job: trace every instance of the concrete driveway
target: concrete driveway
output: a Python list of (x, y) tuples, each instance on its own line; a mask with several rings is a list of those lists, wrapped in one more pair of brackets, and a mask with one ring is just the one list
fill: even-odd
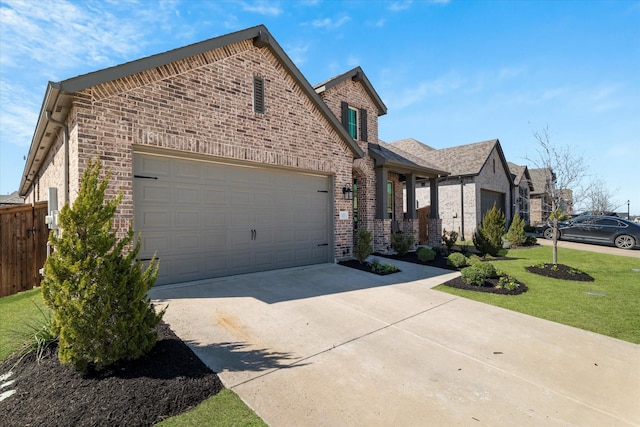
[[(615, 255), (637, 258), (640, 258), (640, 249), (636, 248), (630, 250), (620, 249), (614, 246), (573, 242), (560, 240), (558, 243), (558, 248), (571, 249)], [(548, 240), (541, 236), (536, 239), (538, 243), (545, 246), (553, 246), (552, 240)]]
[(383, 277), (331, 264), (281, 270), (154, 288), (149, 294), (159, 306), (169, 304), (165, 319), (175, 331), (213, 371), (271, 426), (452, 426), (539, 426), (543, 425), (618, 426), (640, 425), (640, 346), (435, 291), (430, 288), (459, 274), (443, 270), (393, 261), (403, 272)]

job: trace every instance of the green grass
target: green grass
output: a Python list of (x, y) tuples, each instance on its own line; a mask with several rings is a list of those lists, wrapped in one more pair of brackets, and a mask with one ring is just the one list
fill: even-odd
[(39, 288), (6, 297), (0, 298), (0, 360), (4, 359), (21, 345), (28, 341), (36, 328), (44, 323), (45, 319), (42, 313), (49, 313), (48, 308), (44, 305)]
[(550, 263), (552, 259), (552, 247), (538, 247), (527, 249), (515, 249), (508, 252), (507, 256), (516, 259), (508, 261), (493, 261), (494, 265), (527, 285), (529, 289), (526, 293), (516, 296), (507, 296), (461, 290), (441, 285), (434, 289), (441, 291), (579, 328), (638, 344), (640, 344), (640, 273), (631, 270), (640, 268), (640, 259), (560, 248), (558, 250), (558, 262), (586, 272), (594, 278), (594, 282), (567, 281), (540, 276), (526, 271), (525, 267), (542, 262)]
[[(36, 327), (44, 322), (43, 312), (48, 313), (48, 308), (44, 305), (39, 288), (6, 297), (0, 299), (0, 361), (5, 358), (28, 340)], [(201, 403), (192, 410), (183, 414), (170, 418), (159, 424), (166, 427), (175, 426), (267, 426), (250, 408), (249, 409), (233, 391), (225, 389)]]
[(247, 407), (237, 395), (232, 390), (224, 389), (219, 393), (212, 397), (204, 401), (192, 410), (183, 414), (170, 418), (156, 425), (161, 427), (184, 426), (247, 426), (251, 427), (256, 426), (267, 426), (251, 409)]

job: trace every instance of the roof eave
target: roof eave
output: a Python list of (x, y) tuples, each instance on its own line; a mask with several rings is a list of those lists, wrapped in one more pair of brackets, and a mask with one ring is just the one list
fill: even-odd
[(378, 111), (378, 116), (386, 115), (388, 109), (376, 91), (366, 75), (360, 66), (359, 66), (314, 87), (314, 89), (317, 93), (321, 93), (348, 79), (350, 79), (356, 82), (362, 82), (364, 88), (368, 95), (374, 102)]

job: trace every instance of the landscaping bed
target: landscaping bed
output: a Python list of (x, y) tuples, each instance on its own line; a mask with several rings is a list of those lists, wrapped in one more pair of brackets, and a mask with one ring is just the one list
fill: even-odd
[(16, 356), (11, 356), (0, 363), (0, 376), (11, 371), (14, 382), (1, 391), (16, 390), (13, 394), (0, 403), (0, 426), (54, 425), (94, 426), (103, 425), (124, 425), (151, 426), (165, 419), (189, 410), (204, 400), (218, 393), (223, 387), (217, 375), (208, 368), (173, 332), (165, 323), (158, 325), (158, 341), (149, 353), (136, 361), (119, 363), (99, 372), (82, 377), (70, 367), (61, 365), (57, 358), (55, 346), (39, 362), (33, 353), (18, 362)]
[(459, 289), (504, 295), (519, 295), (527, 291), (528, 287), (524, 284), (514, 280), (519, 285), (516, 289), (511, 290), (498, 286), (499, 278), (490, 278), (485, 280), (482, 286), (476, 286), (468, 284), (460, 277), (458, 277), (441, 284), (443, 285)]
[(374, 263), (366, 262), (361, 263), (357, 260), (353, 259), (353, 260), (340, 261), (338, 264), (348, 267), (375, 274), (380, 275), (387, 275), (397, 273), (401, 271), (396, 267), (394, 270), (390, 267), (384, 267), (388, 265), (386, 264), (378, 263), (376, 267)]
[(448, 265), (446, 257), (438, 254), (433, 261), (420, 261), (416, 252), (407, 252), (406, 254), (401, 256), (396, 254), (386, 254), (374, 253), (375, 256), (377, 256), (407, 262), (429, 266), (434, 267), (456, 271), (460, 269)]
[(545, 263), (532, 266), (525, 267), (526, 270), (532, 273), (547, 277), (565, 280), (569, 280), (587, 282), (591, 282), (595, 279), (588, 274), (576, 269), (563, 264), (555, 264)]

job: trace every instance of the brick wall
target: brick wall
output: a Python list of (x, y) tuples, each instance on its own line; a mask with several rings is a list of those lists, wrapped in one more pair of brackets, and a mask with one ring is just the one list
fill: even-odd
[[(341, 257), (345, 247), (352, 247), (352, 225), (338, 219), (339, 211), (350, 210), (351, 202), (343, 200), (342, 187), (352, 179), (352, 153), (305, 93), (284, 70), (267, 48), (258, 49), (248, 40), (233, 45), (97, 86), (76, 94), (73, 113), (69, 119), (74, 131), (71, 170), (83, 170), (89, 159), (99, 158), (113, 174), (109, 191), (113, 196), (121, 189), (124, 196), (116, 218), (117, 226), (126, 228), (133, 220), (133, 197), (132, 158), (137, 146), (157, 147), (219, 158), (229, 158), (244, 162), (257, 163), (323, 173), (333, 176), (335, 200), (334, 207), (335, 257)], [(253, 113), (253, 76), (263, 77), (265, 84), (265, 114)], [(45, 173), (54, 176), (62, 165), (56, 160)], [(79, 175), (72, 175), (71, 194), (77, 194)]]

